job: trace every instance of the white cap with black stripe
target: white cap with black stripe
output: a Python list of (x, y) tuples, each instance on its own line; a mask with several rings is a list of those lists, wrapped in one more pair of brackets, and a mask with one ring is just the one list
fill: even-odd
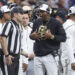
[(1, 11), (4, 13), (11, 12), (11, 11), (7, 5), (5, 5), (1, 7)]
[(52, 13), (52, 9), (48, 6), (50, 5), (44, 4), (42, 4), (39, 8), (39, 10), (45, 11), (51, 14)]

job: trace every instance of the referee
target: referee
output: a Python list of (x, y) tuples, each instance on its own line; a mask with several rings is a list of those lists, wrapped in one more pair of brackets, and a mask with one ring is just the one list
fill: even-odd
[[(10, 10), (7, 5), (5, 5), (1, 7), (0, 10), (0, 35), (1, 33), (2, 28), (6, 21), (10, 20), (11, 19), (11, 15)], [(4, 66), (3, 55), (4, 57), (1, 45), (1, 39), (0, 41), (0, 67), (2, 71), (2, 74), (5, 75), (5, 71)], [(0, 73), (0, 75), (1, 75), (1, 74)]]
[(22, 13), (23, 15), (23, 11), (20, 7), (16, 6), (18, 7), (14, 7), (11, 12), (11, 17), (12, 17), (11, 21), (6, 22), (3, 27), (1, 34), (1, 38), (2, 42), (1, 44), (2, 44), (3, 51), (5, 58), (5, 69), (6, 75), (18, 75), (19, 61), (20, 54), (21, 44), (21, 26), (19, 25), (21, 21)]

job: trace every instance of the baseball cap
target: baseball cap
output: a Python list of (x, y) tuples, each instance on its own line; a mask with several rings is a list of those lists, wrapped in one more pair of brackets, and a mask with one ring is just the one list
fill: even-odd
[(75, 5), (71, 7), (70, 7), (68, 12), (68, 16), (72, 15), (70, 14), (75, 14)]
[(23, 9), (19, 6), (14, 7), (11, 11), (11, 13), (18, 13), (23, 14), (24, 13)]
[(64, 21), (66, 21), (67, 17), (66, 19), (67, 13), (65, 10), (61, 9), (60, 9), (58, 10), (57, 11), (57, 16), (62, 17), (60, 18)]
[(25, 14), (26, 12), (29, 13), (27, 12), (32, 10), (33, 9), (29, 6), (23, 6), (22, 8)]
[(30, 6), (23, 6), (23, 10), (28, 10), (28, 11), (32, 10)]
[(50, 5), (44, 4), (42, 4), (39, 8), (39, 10), (45, 11), (51, 14), (52, 13), (52, 9), (48, 6)]
[(11, 11), (7, 5), (5, 5), (1, 7), (1, 11), (4, 13), (11, 12)]

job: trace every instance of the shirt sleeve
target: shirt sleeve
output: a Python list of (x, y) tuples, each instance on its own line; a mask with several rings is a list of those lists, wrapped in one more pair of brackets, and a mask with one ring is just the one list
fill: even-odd
[(9, 37), (7, 36), (9, 35), (12, 28), (12, 26), (11, 22), (7, 22), (3, 25), (2, 29), (1, 34), (1, 36)]
[(61, 23), (57, 23), (56, 29), (56, 33), (53, 35), (55, 36), (54, 41), (61, 42), (67, 41), (66, 40), (66, 34), (64, 29)]

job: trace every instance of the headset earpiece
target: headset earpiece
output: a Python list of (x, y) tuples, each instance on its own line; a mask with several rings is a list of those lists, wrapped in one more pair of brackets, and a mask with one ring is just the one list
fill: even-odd
[(52, 9), (48, 6), (47, 11), (51, 14), (52, 13)]

